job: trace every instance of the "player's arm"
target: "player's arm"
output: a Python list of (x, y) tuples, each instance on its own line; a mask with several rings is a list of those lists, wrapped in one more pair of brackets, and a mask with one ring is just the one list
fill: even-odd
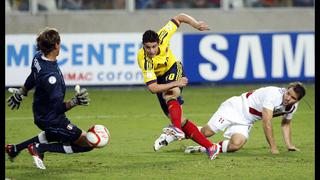
[(80, 88), (80, 86), (78, 85), (75, 86), (75, 92), (76, 90), (75, 96), (70, 100), (66, 102), (65, 103), (66, 111), (67, 111), (78, 105), (82, 105), (86, 106), (89, 105), (90, 100), (88, 96), (89, 94), (85, 88)]
[(188, 24), (194, 28), (200, 30), (198, 31), (202, 31), (209, 30), (209, 26), (204, 22), (202, 21), (198, 21), (189, 15), (182, 13), (179, 14), (173, 18), (178, 24), (179, 26), (181, 23), (185, 23)]
[(35, 76), (34, 72), (31, 72), (27, 78), (25, 82), (23, 87), (22, 88), (25, 94), (26, 97), (28, 92), (28, 91), (32, 89), (35, 85)]
[[(62, 113), (70, 110), (76, 106), (79, 105), (88, 105), (89, 103), (89, 99), (86, 97), (85, 98), (86, 103), (85, 103), (80, 102), (84, 100), (79, 100), (84, 98), (82, 97), (81, 99), (79, 93), (77, 96), (77, 94), (70, 100), (65, 102), (60, 106), (61, 105), (56, 106), (57, 108), (57, 112), (61, 112)], [(87, 96), (88, 95), (84, 95), (86, 96)]]
[(291, 121), (290, 119), (286, 119), (284, 116), (281, 123), (282, 133), (283, 137), (288, 150), (291, 151), (301, 151), (293, 145), (291, 139)]
[(180, 80), (171, 82), (166, 84), (159, 84), (156, 82), (147, 85), (149, 91), (154, 94), (157, 93), (164, 92), (172, 88), (177, 87), (183, 87), (187, 85), (188, 83), (188, 79), (186, 77), (182, 77)]
[(35, 81), (32, 71), (27, 78), (23, 86), (19, 88), (9, 88), (8, 91), (13, 94), (7, 99), (8, 106), (13, 110), (14, 109), (19, 109), (21, 103), (24, 97), (27, 96), (29, 90), (33, 88), (35, 85)]
[(70, 100), (68, 101), (67, 101), (64, 103), (65, 107), (65, 111), (68, 111), (74, 107), (76, 106), (70, 102), (72, 101)]
[[(61, 103), (63, 104), (59, 103), (58, 102), (59, 101), (55, 101), (58, 103), (55, 103), (53, 106), (54, 110), (58, 113), (63, 113), (70, 110), (71, 109), (77, 105), (76, 103), (73, 103), (72, 98), (71, 100)], [(53, 97), (52, 99), (54, 99)]]
[(35, 73), (31, 72), (25, 81), (24, 85), (22, 87), (21, 86), (19, 90), (20, 90), (21, 95), (26, 96), (27, 96), (27, 95), (30, 89), (31, 90), (35, 85), (35, 79), (34, 74)]
[(271, 122), (273, 115), (273, 111), (269, 109), (265, 108), (263, 108), (262, 113), (262, 122), (265, 135), (266, 138), (269, 145), (271, 149), (272, 154), (279, 154), (279, 152), (275, 143), (274, 137), (273, 134), (272, 122)]

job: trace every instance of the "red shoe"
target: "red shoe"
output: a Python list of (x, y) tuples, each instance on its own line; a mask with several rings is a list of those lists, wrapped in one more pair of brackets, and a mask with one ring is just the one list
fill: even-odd
[(31, 155), (32, 155), (34, 161), (34, 165), (35, 164), (37, 168), (42, 169), (46, 169), (46, 168), (43, 162), (44, 155), (38, 152), (37, 148), (37, 144), (33, 143), (28, 145), (28, 150)]
[(15, 157), (21, 152), (17, 151), (16, 146), (13, 144), (8, 144), (5, 146), (5, 150), (9, 157), (9, 159), (12, 163), (13, 162)]
[(206, 152), (208, 155), (210, 160), (213, 160), (219, 155), (221, 146), (218, 144), (212, 144), (214, 145), (209, 148), (207, 148)]

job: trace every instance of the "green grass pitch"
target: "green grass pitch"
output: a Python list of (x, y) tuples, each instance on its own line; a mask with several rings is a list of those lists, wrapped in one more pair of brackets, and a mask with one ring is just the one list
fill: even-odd
[[(315, 152), (314, 148), (315, 140), (314, 135), (315, 126), (314, 85), (310, 83), (307, 87), (307, 96), (300, 103), (292, 123), (292, 138), (293, 144), (300, 148), (301, 152), (288, 152), (285, 147), (280, 128), (280, 118), (273, 119), (274, 136), (280, 152), (280, 155), (271, 155), (262, 127), (261, 122), (257, 122), (251, 130), (250, 138), (246, 145), (239, 151), (235, 153), (220, 154), (216, 160), (210, 161), (205, 154), (198, 153), (194, 154), (187, 154), (183, 152), (186, 146), (195, 145), (194, 141), (188, 140), (173, 143), (157, 152), (152, 151), (154, 140), (160, 135), (162, 128), (169, 124), (169, 120), (164, 116), (158, 103), (157, 98), (143, 87), (133, 88), (120, 88), (106, 89), (88, 88), (91, 101), (90, 105), (86, 107), (77, 107), (66, 113), (72, 122), (85, 131), (93, 124), (103, 124), (108, 128), (111, 134), (110, 144), (106, 148), (96, 149), (88, 153), (72, 154), (68, 155), (64, 154), (46, 153), (44, 162), (47, 168), (46, 170), (35, 169), (31, 157), (26, 150), (22, 151), (12, 164), (6, 157), (5, 166), (5, 177), (12, 179), (51, 179), (92, 179), (96, 180), (103, 179), (208, 179), (301, 179), (306, 180), (315, 178)], [(184, 89), (183, 96), (185, 101), (184, 107), (184, 116), (189, 118), (198, 125), (204, 125), (222, 102), (232, 96), (262, 86), (254, 85), (239, 86), (189, 86)], [(18, 111), (13, 111), (6, 107), (5, 138), (5, 143), (18, 143), (25, 139), (36, 136), (40, 131), (33, 123), (32, 106), (32, 92), (24, 99)], [(222, 131), (209, 139), (215, 142), (222, 139)], [(66, 99), (72, 98), (73, 90), (68, 89)], [(6, 93), (6, 99), (10, 94)]]

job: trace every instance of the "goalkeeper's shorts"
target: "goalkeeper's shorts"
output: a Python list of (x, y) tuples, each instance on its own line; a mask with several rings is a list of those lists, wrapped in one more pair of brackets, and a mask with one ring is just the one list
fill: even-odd
[(36, 123), (41, 130), (45, 131), (46, 138), (48, 141), (49, 142), (55, 141), (65, 143), (69, 142), (69, 143), (73, 142), (78, 139), (81, 135), (82, 134), (82, 130), (77, 127), (77, 126), (73, 124), (66, 118), (64, 118), (64, 120), (58, 122), (60, 123), (52, 124), (48, 122), (44, 124), (45, 123)]

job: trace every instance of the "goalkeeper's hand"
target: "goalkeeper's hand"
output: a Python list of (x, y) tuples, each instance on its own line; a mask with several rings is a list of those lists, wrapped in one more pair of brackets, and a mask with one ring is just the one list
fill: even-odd
[(22, 101), (24, 97), (22, 88), (19, 89), (15, 88), (9, 88), (8, 91), (13, 94), (7, 99), (7, 101), (8, 105), (12, 110), (16, 108), (17, 109), (19, 109), (21, 101)]
[(81, 87), (78, 85), (76, 85), (75, 90), (76, 91), (75, 96), (71, 99), (70, 103), (72, 107), (78, 105), (85, 105), (85, 106), (89, 105), (90, 99), (89, 100), (87, 89), (83, 88), (79, 88)]

